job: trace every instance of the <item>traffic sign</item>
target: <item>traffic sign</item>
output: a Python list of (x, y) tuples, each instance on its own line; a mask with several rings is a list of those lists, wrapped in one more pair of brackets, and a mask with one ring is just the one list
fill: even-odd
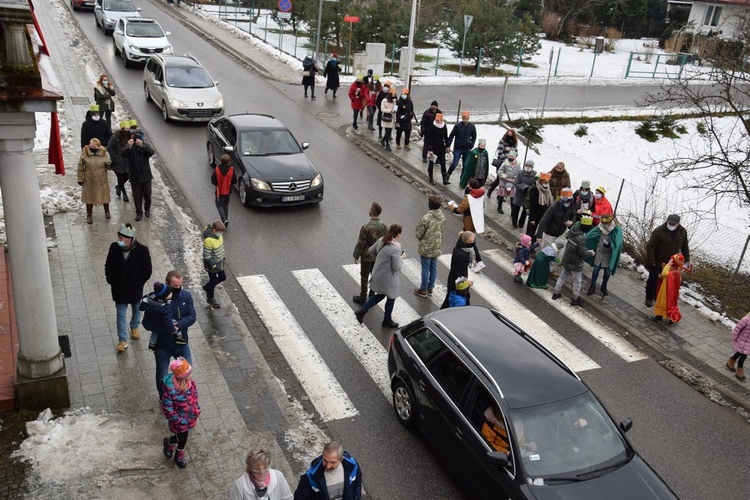
[(279, 12), (278, 14), (278, 18), (280, 19), (284, 19), (286, 20), (291, 19), (291, 12)]
[(292, 8), (292, 0), (278, 0), (277, 4), (279, 12), (291, 12)]
[(344, 16), (344, 21), (350, 23), (358, 23), (360, 20), (359, 16), (355, 16), (348, 15)]

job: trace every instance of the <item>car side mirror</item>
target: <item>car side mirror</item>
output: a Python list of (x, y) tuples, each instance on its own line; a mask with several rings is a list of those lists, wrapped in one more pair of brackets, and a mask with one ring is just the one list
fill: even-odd
[(632, 420), (630, 418), (626, 418), (620, 422), (619, 425), (620, 429), (625, 433), (626, 433), (632, 428), (633, 424)]
[(154, 79), (154, 82), (153, 82), (155, 86), (162, 86), (162, 82), (160, 80)]
[(308, 149), (310, 145), (310, 144), (306, 142), (302, 142), (304, 143), (301, 143), (301, 148), (304, 150)]
[(217, 86), (221, 83), (220, 82), (216, 80), (215, 82), (214, 80), (214, 85)]
[(143, 8), (137, 7), (136, 11), (139, 12), (143, 11), (142, 10), (142, 9)]
[(223, 151), (226, 153), (233, 153), (234, 151), (234, 147), (229, 145), (225, 146), (224, 145)]
[(166, 31), (165, 34), (165, 36), (170, 36), (171, 34), (171, 32), (170, 31)]
[(502, 452), (493, 451), (489, 452), (485, 455), (486, 460), (491, 463), (496, 464), (500, 466), (504, 466), (508, 464), (508, 458), (507, 454)]

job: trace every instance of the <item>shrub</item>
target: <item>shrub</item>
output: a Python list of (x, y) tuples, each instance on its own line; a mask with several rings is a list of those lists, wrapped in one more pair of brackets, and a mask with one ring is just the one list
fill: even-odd
[(535, 143), (539, 144), (543, 142), (543, 138), (540, 133), (542, 128), (543, 128), (543, 124), (539, 121), (534, 120), (530, 121), (524, 120), (523, 124), (519, 128), (519, 133), (531, 141)]
[(648, 119), (641, 122), (635, 130), (635, 133), (642, 138), (650, 142), (655, 142), (658, 140), (659, 136), (655, 128), (653, 120)]
[(696, 129), (698, 133), (702, 135), (706, 135), (707, 131), (706, 125), (702, 122), (698, 122), (696, 126)]
[(613, 27), (605, 28), (604, 34), (605, 38), (604, 50), (608, 52), (613, 52), (617, 44), (622, 37), (621, 31)]
[(683, 135), (688, 133), (687, 129), (684, 125), (680, 124), (675, 129), (675, 131), (679, 134)]
[(582, 137), (588, 135), (588, 127), (585, 125), (579, 125), (579, 126), (574, 133), (574, 135), (578, 137)]
[(542, 30), (548, 40), (556, 40), (560, 38), (560, 30), (562, 22), (562, 19), (560, 15), (554, 12), (544, 11), (542, 15), (541, 24)]

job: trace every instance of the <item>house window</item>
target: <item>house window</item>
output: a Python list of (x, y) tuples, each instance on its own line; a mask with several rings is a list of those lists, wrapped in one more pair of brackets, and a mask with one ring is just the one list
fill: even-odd
[(722, 7), (714, 6), (709, 6), (706, 11), (706, 14), (703, 21), (703, 26), (710, 26), (714, 27), (718, 26), (720, 15), (721, 17)]

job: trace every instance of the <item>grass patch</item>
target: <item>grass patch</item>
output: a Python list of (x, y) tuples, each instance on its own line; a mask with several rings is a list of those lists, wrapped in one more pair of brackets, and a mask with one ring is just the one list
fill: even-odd
[(706, 305), (717, 311), (737, 320), (745, 316), (750, 308), (750, 276), (743, 273), (734, 274), (734, 270), (727, 266), (712, 263), (707, 255), (705, 259), (700, 259), (700, 265), (695, 266), (693, 274), (683, 273), (683, 283), (699, 291), (707, 300)]

